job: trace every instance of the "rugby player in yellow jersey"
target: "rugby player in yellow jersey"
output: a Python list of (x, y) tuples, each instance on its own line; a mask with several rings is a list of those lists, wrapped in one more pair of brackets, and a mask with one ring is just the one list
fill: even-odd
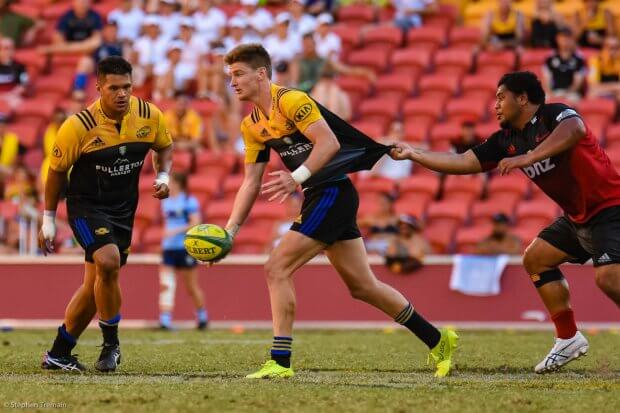
[(45, 352), (42, 368), (81, 371), (86, 369), (71, 352), (81, 334), (95, 315), (99, 313), (99, 325), (103, 334), (103, 347), (95, 368), (101, 372), (114, 371), (121, 360), (118, 336), (118, 325), (120, 320), (121, 294), (119, 283), (119, 270), (126, 262), (130, 246), (134, 215), (138, 200), (138, 181), (143, 162), (149, 150), (154, 150), (153, 161), (157, 176), (153, 186), (155, 198), (162, 199), (168, 197), (168, 183), (171, 164), (172, 142), (161, 112), (153, 105), (131, 95), (132, 88), (131, 65), (120, 57), (109, 57), (99, 63), (97, 69), (97, 88), (101, 97), (86, 109), (68, 118), (59, 129), (50, 158), (50, 167), (45, 187), (45, 209), (38, 244), (45, 254), (54, 252), (55, 216), (60, 193), (67, 183), (67, 173), (70, 169), (67, 192), (67, 206), (69, 222), (76, 238), (85, 251), (85, 273), (83, 283), (74, 294), (66, 309), (64, 320), (50, 351)]
[[(274, 337), (270, 358), (257, 373), (247, 375), (249, 379), (291, 377), (294, 373), (291, 365), (292, 335), (296, 303), (292, 276), (296, 270), (319, 253), (324, 252), (349, 289), (352, 296), (376, 307), (413, 332), (428, 346), (437, 365), (436, 377), (449, 374), (457, 337), (453, 331), (446, 329), (440, 331), (423, 318), (400, 292), (378, 280), (369, 266), (364, 244), (356, 222), (358, 195), (346, 173), (369, 168), (391, 149), (374, 141), (324, 108), (303, 92), (282, 87), (270, 81), (272, 71), (270, 57), (262, 46), (255, 44), (240, 45), (228, 53), (224, 59), (229, 66), (232, 87), (240, 100), (252, 102), (255, 106), (250, 115), (243, 119), (241, 128), (246, 150), (244, 182), (236, 196), (226, 229), (234, 237), (246, 219), (259, 193), (270, 194), (270, 200), (283, 200), (301, 185), (304, 192), (304, 200), (300, 215), (270, 256), (265, 266), (265, 273), (270, 296)], [(268, 181), (261, 186), (263, 175), (271, 150), (276, 151), (290, 171), (279, 171), (271, 173)]]

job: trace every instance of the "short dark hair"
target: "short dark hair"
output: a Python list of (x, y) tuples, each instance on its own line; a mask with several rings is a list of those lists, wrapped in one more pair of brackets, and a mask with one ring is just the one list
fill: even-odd
[(174, 172), (171, 177), (177, 183), (183, 192), (187, 192), (188, 180), (188, 175), (184, 173), (178, 172)]
[(506, 89), (517, 95), (526, 94), (530, 103), (536, 104), (543, 104), (545, 101), (545, 93), (540, 81), (535, 74), (529, 71), (518, 71), (504, 74), (498, 83), (498, 87), (504, 85)]
[(132, 67), (130, 63), (126, 60), (119, 56), (110, 56), (103, 59), (98, 63), (97, 68), (97, 77), (100, 78), (105, 76), (109, 74), (119, 75), (123, 75), (127, 74), (131, 76), (132, 72)]
[(272, 67), (270, 55), (263, 46), (259, 44), (243, 44), (236, 47), (225, 55), (224, 62), (228, 65), (239, 62), (245, 63), (254, 69), (257, 69), (261, 67), (265, 67), (269, 78), (272, 78)]

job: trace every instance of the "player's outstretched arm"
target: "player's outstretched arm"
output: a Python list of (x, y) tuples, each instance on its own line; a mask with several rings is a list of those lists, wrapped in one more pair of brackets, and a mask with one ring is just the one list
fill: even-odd
[(38, 235), (39, 247), (45, 255), (54, 252), (54, 240), (56, 233), (55, 216), (61, 192), (67, 183), (67, 172), (58, 172), (49, 167), (47, 178), (45, 185), (45, 209), (43, 215), (42, 225)]
[(420, 164), (432, 170), (443, 173), (452, 174), (470, 174), (477, 173), (482, 171), (482, 167), (476, 155), (470, 150), (462, 154), (458, 154), (447, 152), (434, 152), (412, 147), (406, 143), (400, 142), (393, 145), (395, 146), (390, 152), (390, 156), (396, 160), (411, 160)]
[(169, 193), (169, 175), (172, 164), (173, 145), (172, 144), (164, 148), (155, 151), (152, 160), (154, 169), (157, 175), (153, 185), (154, 191), (153, 197), (160, 199), (164, 199), (168, 197)]

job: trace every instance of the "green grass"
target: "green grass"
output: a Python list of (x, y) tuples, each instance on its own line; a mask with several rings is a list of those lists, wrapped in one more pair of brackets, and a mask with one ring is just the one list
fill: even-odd
[(256, 369), (266, 358), (271, 334), (266, 331), (252, 331), (239, 334), (221, 330), (205, 332), (185, 331), (172, 333), (134, 330), (121, 332), (123, 363), (117, 373), (105, 375), (93, 373), (92, 364), (98, 355), (99, 333), (94, 330), (87, 331), (75, 351), (92, 370), (82, 375), (43, 371), (38, 367), (42, 353), (50, 344), (55, 332), (49, 330), (0, 333), (0, 409), (7, 403), (63, 403), (70, 411), (214, 411), (309, 411), (403, 412), (410, 411), (499, 412), (509, 411), (530, 412), (554, 411), (598, 413), (620, 411), (620, 335), (609, 333), (590, 335), (590, 354), (555, 374), (540, 376), (533, 374), (533, 367), (550, 349), (552, 335), (548, 332), (487, 332), (461, 331), (454, 376), (441, 380), (433, 378), (431, 367), (426, 365), (426, 349), (407, 332), (353, 331), (300, 331), (296, 333), (294, 345), (294, 366), (298, 375), (287, 381), (247, 381), (242, 376)]

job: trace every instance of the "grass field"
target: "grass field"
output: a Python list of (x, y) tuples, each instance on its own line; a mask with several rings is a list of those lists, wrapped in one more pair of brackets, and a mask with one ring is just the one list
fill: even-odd
[[(426, 349), (406, 331), (299, 331), (294, 337), (294, 367), (298, 375), (287, 381), (246, 381), (243, 376), (255, 369), (266, 359), (270, 338), (269, 331), (252, 331), (239, 334), (222, 330), (205, 332), (185, 331), (170, 333), (128, 329), (120, 333), (124, 360), (117, 373), (105, 375), (91, 372), (81, 375), (42, 371), (39, 367), (42, 352), (49, 346), (54, 334), (51, 330), (19, 331), (0, 333), (0, 409), (15, 410), (26, 403), (27, 409), (54, 410), (52, 403), (61, 410), (80, 411), (215, 411), (303, 411), (312, 412), (335, 411), (387, 411), (396, 412), (417, 411), (492, 412), (503, 411), (620, 412), (620, 335), (604, 332), (590, 336), (590, 354), (568, 366), (562, 372), (544, 376), (535, 375), (531, 369), (550, 348), (552, 335), (548, 332), (490, 332), (462, 331), (456, 362), (457, 368), (453, 376), (440, 380), (433, 377), (431, 368), (426, 365)], [(75, 350), (90, 369), (98, 354), (100, 341), (98, 330), (88, 330)]]

